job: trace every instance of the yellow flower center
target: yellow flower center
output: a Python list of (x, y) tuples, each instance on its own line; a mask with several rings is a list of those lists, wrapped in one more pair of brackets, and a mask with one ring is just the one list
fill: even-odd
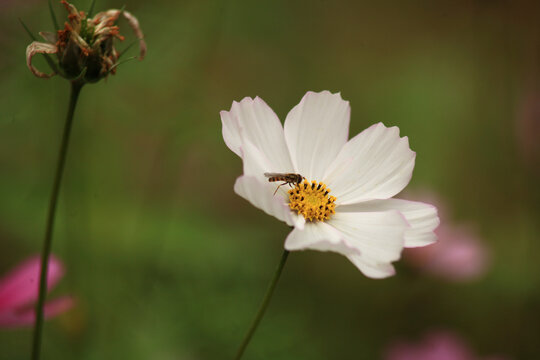
[(329, 219), (331, 215), (335, 213), (335, 203), (336, 198), (328, 195), (331, 189), (327, 189), (325, 183), (313, 181), (310, 183), (305, 180), (302, 183), (296, 184), (295, 188), (288, 191), (289, 195), (289, 207), (294, 210), (299, 214), (302, 214), (307, 221), (323, 221)]

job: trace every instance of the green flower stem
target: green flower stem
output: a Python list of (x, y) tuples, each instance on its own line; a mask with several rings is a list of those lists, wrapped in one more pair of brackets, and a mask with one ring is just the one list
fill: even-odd
[(281, 258), (276, 270), (273, 278), (268, 288), (262, 303), (257, 313), (255, 318), (252, 323), (240, 346), (236, 355), (235, 360), (240, 360), (245, 350), (258, 326), (263, 316), (270, 301), (287, 259), (290, 251), (284, 250)]
[(33, 336), (32, 356), (32, 360), (38, 360), (40, 357), (40, 352), (42, 336), (43, 321), (44, 315), (43, 311), (47, 290), (47, 282), (48, 264), (51, 250), (53, 229), (59, 192), (67, 154), (74, 113), (79, 95), (84, 83), (80, 81), (75, 81), (71, 83), (71, 91), (68, 110), (57, 160), (56, 171), (48, 209), (45, 236), (41, 257), (41, 267), (39, 287), (39, 297), (36, 306), (36, 318)]

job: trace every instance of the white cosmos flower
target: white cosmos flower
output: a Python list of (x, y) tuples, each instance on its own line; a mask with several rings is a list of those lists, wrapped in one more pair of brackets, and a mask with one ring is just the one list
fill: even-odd
[[(221, 111), (225, 144), (242, 159), (244, 174), (237, 179), (233, 190), (256, 207), (294, 227), (284, 243), (288, 251), (309, 249), (336, 252), (345, 256), (367, 277), (382, 278), (395, 274), (392, 262), (399, 259), (403, 248), (424, 246), (437, 241), (433, 231), (439, 223), (436, 207), (428, 204), (392, 198), (410, 182), (415, 161), (415, 153), (410, 149), (407, 137), (400, 138), (398, 127), (388, 128), (381, 123), (375, 124), (348, 141), (350, 106), (340, 95), (324, 91), (320, 93), (308, 92), (289, 113), (283, 126), (274, 112), (262, 99), (245, 97), (242, 101), (233, 103), (230, 111)], [(264, 173), (295, 173), (305, 177), (304, 182), (293, 187), (281, 186), (273, 195), (280, 182), (269, 182)]]

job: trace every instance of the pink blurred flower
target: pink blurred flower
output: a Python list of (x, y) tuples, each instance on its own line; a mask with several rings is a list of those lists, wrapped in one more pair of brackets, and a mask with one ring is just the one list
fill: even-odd
[(498, 356), (482, 357), (476, 356), (463, 340), (454, 334), (447, 332), (434, 332), (426, 334), (420, 342), (414, 343), (399, 341), (392, 344), (388, 347), (383, 357), (384, 360), (503, 360), (508, 358)]
[[(40, 270), (41, 262), (39, 256), (35, 256), (26, 260), (13, 269), (0, 280), (0, 327), (14, 327), (32, 325), (35, 320), (35, 312), (34, 305), (38, 298)], [(45, 318), (50, 318), (66, 311), (73, 306), (73, 299), (69, 296), (64, 296), (48, 302), (45, 304), (44, 311)], [(64, 268), (62, 263), (52, 255), (49, 261), (47, 278), (48, 292), (52, 289), (64, 274)]]
[(412, 248), (404, 250), (404, 259), (410, 264), (420, 269), (437, 276), (454, 281), (463, 281), (476, 279), (485, 273), (489, 264), (489, 251), (478, 235), (470, 227), (462, 225), (455, 225), (450, 223), (446, 212), (443, 205), (432, 196), (430, 196), (426, 199), (437, 206), (441, 222), (440, 226), (435, 231), (439, 240), (435, 243), (421, 248)]

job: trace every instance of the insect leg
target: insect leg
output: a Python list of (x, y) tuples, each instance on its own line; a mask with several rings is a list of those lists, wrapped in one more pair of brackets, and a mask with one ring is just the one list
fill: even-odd
[(285, 183), (280, 184), (276, 189), (273, 195), (274, 197), (280, 187), (284, 185), (288, 184), (288, 182), (283, 182)]

